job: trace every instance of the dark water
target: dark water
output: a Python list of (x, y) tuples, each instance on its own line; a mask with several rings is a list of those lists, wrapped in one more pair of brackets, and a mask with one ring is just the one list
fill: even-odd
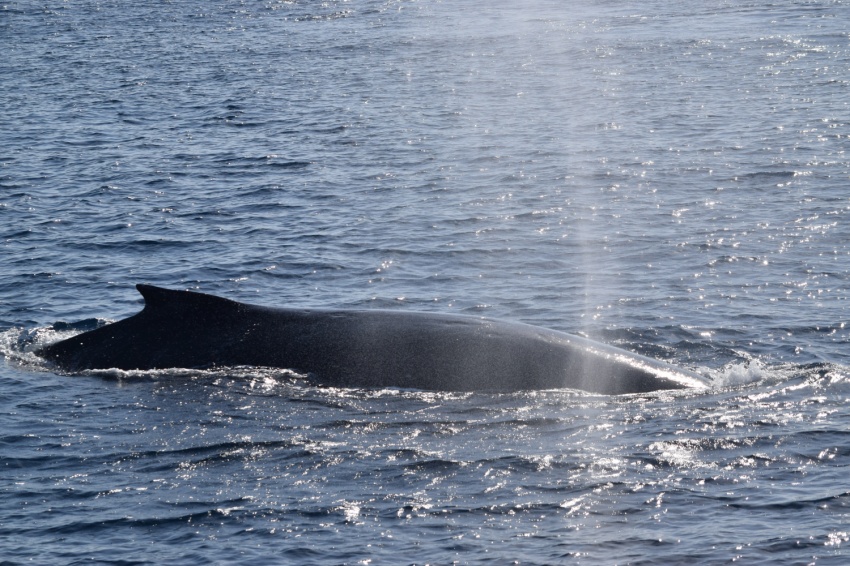
[[(0, 7), (0, 349), (0, 561), (7, 563), (224, 564), (645, 563), (845, 564), (850, 542), (850, 365), (847, 324), (850, 226), (850, 6), (844, 1), (574, 2), (351, 1), (347, 2), (9, 2)], [(256, 369), (55, 375), (30, 353), (33, 346), (57, 338), (53, 322), (122, 318), (141, 308), (136, 282), (201, 290), (259, 304), (394, 309), (483, 314), (580, 333), (705, 373), (715, 385), (709, 392), (603, 397), (562, 390), (504, 395), (312, 388), (287, 373)]]

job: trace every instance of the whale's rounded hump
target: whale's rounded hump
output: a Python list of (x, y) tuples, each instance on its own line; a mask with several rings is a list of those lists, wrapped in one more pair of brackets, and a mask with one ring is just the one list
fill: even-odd
[(391, 311), (308, 311), (250, 305), (194, 291), (172, 290), (144, 284), (136, 285), (146, 304), (142, 311), (130, 317), (74, 336), (42, 348), (36, 353), (68, 371), (114, 368), (129, 370), (223, 366), (260, 366), (290, 369), (312, 375), (317, 383), (345, 387), (398, 387), (457, 391), (492, 390), (510, 391), (561, 388), (576, 388), (595, 393), (620, 394), (708, 386), (700, 375), (603, 344), (538, 327), (480, 318)]
[(220, 297), (193, 291), (167, 289), (147, 284), (137, 284), (136, 288), (145, 300), (145, 312), (168, 310), (167, 311), (191, 309), (200, 309), (207, 312), (227, 310), (238, 308), (241, 303)]

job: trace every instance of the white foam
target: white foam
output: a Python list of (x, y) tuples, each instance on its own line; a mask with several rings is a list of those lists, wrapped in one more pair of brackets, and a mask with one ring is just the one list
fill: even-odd
[(768, 377), (770, 373), (764, 363), (757, 359), (753, 359), (742, 362), (736, 362), (730, 363), (720, 369), (711, 371), (710, 374), (713, 386), (717, 388), (741, 386), (761, 381)]
[(38, 349), (49, 344), (65, 339), (81, 332), (77, 330), (69, 330), (57, 331), (50, 327), (40, 327), (32, 329), (13, 328), (0, 332), (0, 355), (4, 356), (8, 362), (34, 369), (47, 369), (47, 361), (33, 353)]

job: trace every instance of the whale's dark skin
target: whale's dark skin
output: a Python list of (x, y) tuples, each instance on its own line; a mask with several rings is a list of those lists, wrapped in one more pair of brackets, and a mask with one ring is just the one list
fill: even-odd
[(198, 368), (247, 365), (285, 368), (308, 374), (315, 383), (332, 386), (381, 388), (394, 387), (454, 391), (506, 391), (571, 388), (604, 394), (642, 393), (656, 390), (706, 387), (706, 380), (695, 373), (594, 341), (525, 324), (476, 317), (393, 311), (302, 310), (255, 306), (196, 292), (170, 290), (147, 285), (136, 285), (145, 300), (145, 308), (136, 315), (47, 346), (36, 352), (69, 373), (105, 368), (131, 369)]

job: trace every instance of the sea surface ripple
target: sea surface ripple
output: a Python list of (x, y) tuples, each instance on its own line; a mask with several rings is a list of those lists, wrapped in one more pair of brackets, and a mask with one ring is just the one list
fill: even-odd
[[(712, 0), (689, 6), (671, 0), (453, 3), (434, 0), (285, 0), (182, 2), (83, 0), (72, 2), (9, 1), (0, 10), (0, 354), (0, 564), (468, 563), (583, 564), (845, 564), (850, 540), (850, 492), (844, 473), (850, 463), (848, 288), (850, 5), (846, 0)], [(606, 397), (565, 390), (500, 394), (315, 388), (288, 371), (248, 368), (59, 375), (31, 353), (39, 345), (139, 310), (138, 282), (208, 292), (268, 306), (379, 308), (493, 316), (584, 335), (704, 373), (714, 385), (709, 391)]]

